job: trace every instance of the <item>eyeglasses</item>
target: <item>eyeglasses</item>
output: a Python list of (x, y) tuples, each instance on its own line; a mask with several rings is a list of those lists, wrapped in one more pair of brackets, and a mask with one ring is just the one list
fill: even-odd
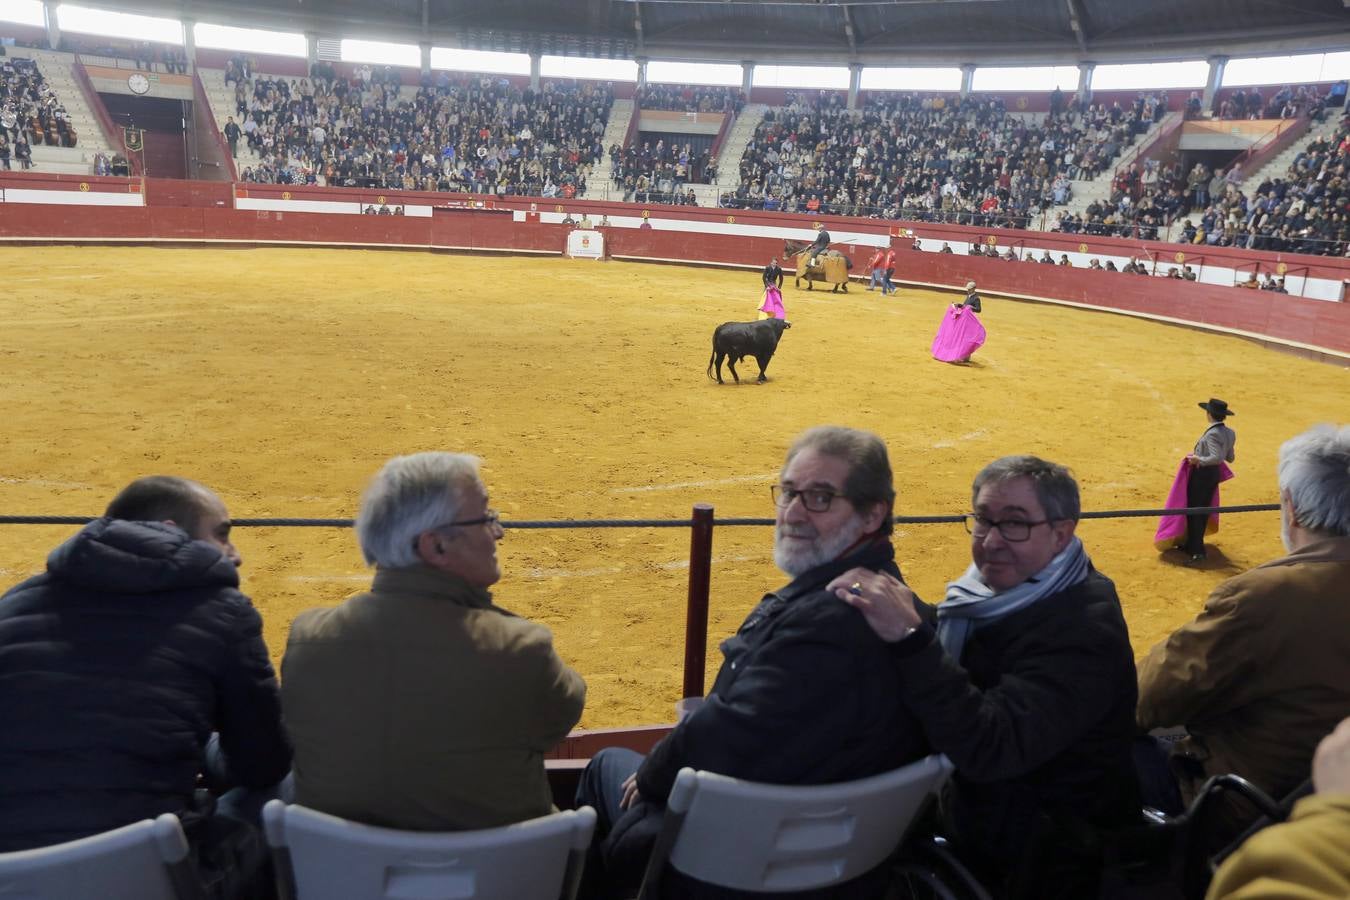
[(1036, 521), (1013, 519), (1001, 521), (996, 521), (977, 514), (965, 514), (963, 518), (963, 523), (968, 533), (977, 538), (984, 538), (991, 529), (997, 529), (1002, 537), (1009, 542), (1023, 542), (1029, 539), (1032, 527), (1057, 521), (1049, 519)]
[(500, 523), (500, 517), (498, 512), (494, 509), (488, 508), (483, 517), (469, 520), (457, 521), (446, 523), (430, 530), (438, 530), (442, 528), (468, 526), (487, 524), (497, 527)]
[(848, 495), (826, 488), (814, 488), (799, 490), (783, 485), (771, 485), (771, 494), (776, 505), (781, 508), (786, 508), (790, 506), (794, 499), (800, 498), (805, 509), (811, 512), (827, 512), (836, 497), (844, 497)]

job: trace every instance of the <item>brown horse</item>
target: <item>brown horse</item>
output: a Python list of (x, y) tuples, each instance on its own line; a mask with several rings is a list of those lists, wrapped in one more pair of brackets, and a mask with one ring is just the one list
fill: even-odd
[[(813, 283), (818, 281), (832, 285), (831, 292), (836, 294), (841, 289), (847, 294), (849, 277), (849, 260), (837, 250), (826, 250), (817, 256), (811, 245), (788, 241), (784, 248), (785, 259), (794, 258), (795, 271), (794, 286), (799, 289), (801, 281), (805, 278), (809, 291), (814, 289)], [(817, 264), (811, 265), (813, 258)]]

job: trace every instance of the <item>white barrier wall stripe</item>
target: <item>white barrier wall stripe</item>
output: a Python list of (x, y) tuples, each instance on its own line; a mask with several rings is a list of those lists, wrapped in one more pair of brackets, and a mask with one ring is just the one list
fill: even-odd
[[(235, 201), (236, 208), (258, 210), (325, 213), (323, 214), (363, 214), (363, 209), (371, 203), (363, 204), (357, 202), (341, 201), (288, 200), (271, 198), (237, 197)], [(404, 205), (405, 216), (430, 218), (432, 214), (432, 207), (424, 206)], [(387, 205), (391, 210), (401, 204)]]
[(93, 191), (86, 192), (19, 189), (9, 188), (4, 191), (3, 201), (7, 203), (22, 203), (68, 205), (86, 205), (140, 207), (145, 205), (143, 194), (133, 193)]

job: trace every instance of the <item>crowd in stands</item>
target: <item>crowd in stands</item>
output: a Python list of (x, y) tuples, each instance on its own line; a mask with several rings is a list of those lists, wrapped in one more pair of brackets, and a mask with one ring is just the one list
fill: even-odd
[[(1179, 280), (1198, 281), (1198, 275), (1190, 264), (1159, 266), (1156, 259), (1148, 262), (1133, 256), (1120, 267), (1111, 259), (1104, 261), (1094, 257), (1089, 260), (1087, 268), (1092, 271), (1102, 271), (1162, 277)], [(1039, 257), (1031, 250), (1022, 251), (1011, 246), (1001, 249), (995, 244), (986, 244), (976, 241), (969, 246), (968, 255), (1014, 262), (1031, 262), (1073, 268), (1073, 263), (1066, 253), (1061, 253), (1057, 260), (1048, 249), (1042, 249)], [(1276, 277), (1270, 272), (1259, 274), (1252, 271), (1247, 280), (1239, 282), (1234, 286), (1288, 294), (1284, 277)], [(949, 243), (944, 242), (938, 253), (955, 254)], [(916, 251), (925, 250), (917, 237), (912, 244), (912, 249)]]
[(689, 143), (679, 146), (658, 139), (654, 147), (649, 141), (644, 141), (640, 149), (633, 142), (625, 150), (615, 143), (609, 150), (614, 185), (622, 192), (622, 202), (663, 203), (677, 205), (697, 205), (694, 191), (685, 187), (689, 182), (706, 183), (716, 179), (716, 166), (712, 163), (710, 148), (694, 154)]
[(343, 78), (325, 64), (303, 79), (274, 78), (249, 71), (246, 62), (229, 69), (243, 135), (260, 160), (242, 171), (241, 180), (267, 183), (336, 185), (409, 190), (454, 191), (568, 198), (585, 194), (587, 176), (603, 152), (602, 137), (614, 96), (608, 84), (582, 81), (545, 81), (539, 90), (514, 87), (507, 79), (490, 76), (452, 76), (445, 72), (423, 78), (420, 87), (404, 87), (398, 69), (360, 66)]
[(744, 93), (739, 88), (725, 87), (655, 84), (646, 84), (636, 90), (634, 98), (634, 108), (639, 111), (643, 109), (694, 112), (739, 113), (745, 103)]
[(36, 145), (76, 147), (79, 135), (70, 121), (67, 112), (33, 60), (19, 57), (5, 57), (0, 63), (0, 164), (6, 169), (11, 169), (11, 158), (27, 169), (31, 167), (31, 146)]
[(1008, 114), (1000, 98), (925, 96), (917, 94), (869, 94), (861, 110), (847, 111), (842, 95), (823, 92), (818, 97), (796, 93), (785, 108), (769, 111), (746, 149), (741, 162), (741, 187), (721, 198), (723, 207), (824, 213), (983, 225), (1025, 225), (1033, 216), (1071, 199), (1073, 180), (1094, 178), (1166, 111), (1166, 96), (1141, 95), (1130, 107), (1079, 104), (1076, 97), (1036, 123)]
[(1246, 178), (1239, 165), (1212, 170), (1199, 161), (1187, 172), (1178, 161), (1163, 165), (1130, 166), (1115, 176), (1110, 200), (1093, 202), (1081, 215), (1061, 215), (1053, 230), (1085, 234), (1171, 240), (1187, 244), (1340, 256), (1350, 251), (1350, 120), (1347, 116), (1333, 135), (1312, 140), (1296, 155), (1284, 177), (1264, 178), (1249, 195), (1240, 189)]
[[(1276, 478), (1284, 555), (1218, 583), (1194, 618), (1137, 658), (1118, 586), (1094, 564), (1077, 481), (1065, 466), (1031, 455), (1000, 456), (977, 471), (966, 521), (971, 562), (938, 607), (922, 601), (902, 582), (896, 558), (894, 471), (881, 436), (838, 426), (813, 427), (793, 440), (774, 485), (773, 561), (789, 582), (766, 595), (722, 648), (725, 658), (711, 689), (645, 756), (618, 746), (598, 751), (581, 775), (575, 803), (594, 810), (596, 829), (580, 896), (633, 896), (662, 827), (667, 799), (683, 766), (772, 785), (826, 785), (861, 780), (941, 754), (953, 768), (940, 803), (913, 824), (914, 834), (937, 834), (999, 899), (1081, 900), (1150, 862), (1160, 890), (1178, 875), (1170, 850), (1210, 859), (1279, 802), (1297, 807), (1221, 870), (1209, 900), (1259, 896), (1239, 887), (1265, 877), (1281, 881), (1260, 896), (1347, 896), (1350, 876), (1350, 606), (1343, 601), (1350, 567), (1350, 426), (1318, 425), (1282, 444)], [(304, 610), (291, 621), (278, 685), (258, 609), (239, 589), (240, 558), (225, 502), (205, 485), (169, 475), (136, 478), (95, 518), (48, 555), (45, 569), (0, 596), (0, 760), (0, 853), (52, 846), (170, 812), (185, 824), (197, 868), (220, 900), (270, 896), (258, 819), (263, 801), (280, 798), (341, 819), (411, 832), (489, 829), (548, 815), (555, 809), (543, 758), (581, 719), (587, 684), (555, 650), (549, 629), (498, 606), (503, 529), (475, 455), (426, 451), (389, 460), (366, 487), (354, 525), (361, 554), (374, 571), (370, 585), (337, 605)], [(1236, 455), (1228, 403), (1210, 398), (1187, 464), (1191, 479), (1213, 484)], [(1206, 791), (1212, 777), (1233, 772), (1272, 799), (1260, 809)], [(888, 896), (889, 863), (831, 894), (863, 900)], [(1204, 563), (1207, 514), (1184, 518), (1190, 564)], [(1190, 809), (1192, 830), (1179, 834), (1143, 824), (1143, 806), (1173, 818)], [(1117, 853), (1137, 845), (1152, 858)]]
[[(1267, 100), (1257, 86), (1244, 91), (1241, 87), (1215, 104), (1215, 117), (1222, 119), (1286, 119), (1305, 115), (1315, 118), (1319, 118), (1327, 98), (1319, 93), (1314, 85), (1285, 85)], [(1193, 91), (1192, 98), (1197, 97)]]

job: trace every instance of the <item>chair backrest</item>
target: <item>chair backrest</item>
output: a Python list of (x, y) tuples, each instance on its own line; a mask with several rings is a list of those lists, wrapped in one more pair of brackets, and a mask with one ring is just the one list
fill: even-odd
[(146, 820), (78, 840), (42, 848), (0, 854), (0, 897), (4, 900), (198, 900), (202, 891), (188, 853), (188, 845), (179, 820), (173, 814), (164, 814), (153, 820)]
[(789, 786), (755, 783), (686, 768), (680, 771), (669, 798), (663, 828), (647, 872), (643, 896), (654, 895), (647, 882), (655, 884), (666, 861), (684, 874), (704, 882), (738, 890), (781, 893), (821, 888), (851, 880), (880, 865), (902, 842), (909, 826), (953, 770), (945, 756), (935, 755), (893, 771), (850, 782), (825, 785)]
[(277, 866), (281, 895), (306, 900), (459, 900), (556, 900), (574, 897), (595, 822), (595, 811), (588, 806), (498, 828), (456, 832), (418, 832), (389, 829), (361, 824), (273, 799), (263, 809), (264, 829)]

